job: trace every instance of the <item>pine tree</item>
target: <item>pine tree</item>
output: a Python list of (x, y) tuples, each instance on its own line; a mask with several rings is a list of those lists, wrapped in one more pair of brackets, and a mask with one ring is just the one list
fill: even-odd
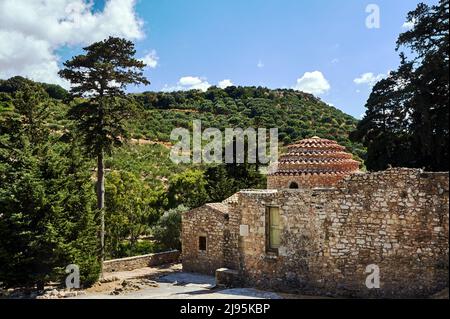
[(120, 145), (126, 134), (125, 120), (134, 112), (134, 105), (131, 99), (126, 98), (124, 90), (128, 84), (151, 84), (143, 75), (142, 70), (145, 66), (143, 62), (133, 58), (136, 52), (132, 42), (119, 38), (111, 37), (103, 41), (95, 43), (85, 48), (86, 54), (76, 56), (64, 63), (65, 68), (59, 72), (60, 76), (70, 81), (72, 85), (70, 92), (73, 98), (88, 98), (84, 102), (75, 104), (70, 112), (71, 118), (77, 122), (79, 131), (83, 137), (87, 153), (97, 158), (97, 208), (100, 213), (100, 222), (101, 226), (100, 235), (100, 260), (104, 261), (105, 251), (105, 192), (104, 159), (105, 152), (109, 153), (114, 145)]

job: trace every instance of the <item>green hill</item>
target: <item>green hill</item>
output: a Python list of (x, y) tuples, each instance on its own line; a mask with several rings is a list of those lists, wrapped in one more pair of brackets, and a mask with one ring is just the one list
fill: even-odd
[[(310, 94), (287, 89), (279, 89), (275, 90), (259, 87), (230, 87), (223, 89), (212, 87), (205, 92), (197, 91), (159, 92), (148, 92), (137, 94), (130, 94), (130, 98), (136, 101), (139, 109), (136, 115), (129, 123), (131, 137), (161, 142), (170, 142), (170, 132), (177, 127), (192, 128), (192, 120), (201, 120), (203, 129), (213, 127), (222, 130), (226, 128), (278, 128), (280, 143), (286, 145), (297, 140), (317, 135), (321, 137), (335, 140), (346, 147), (359, 159), (365, 157), (365, 150), (363, 145), (349, 141), (349, 133), (354, 130), (358, 122), (355, 118), (327, 104)], [(50, 127), (55, 131), (64, 131), (71, 124), (66, 115), (69, 108), (65, 101), (68, 96), (67, 92), (59, 86), (39, 83), (49, 96), (52, 101), (50, 105), (51, 119)], [(15, 92), (19, 91), (23, 86), (33, 84), (30, 80), (19, 77), (15, 77), (8, 80), (0, 80), (0, 112), (13, 109), (13, 100)], [(157, 152), (164, 152), (168, 154), (161, 145), (145, 146), (134, 145), (132, 149), (119, 150), (117, 154), (120, 158), (120, 163), (128, 163), (127, 154), (131, 163), (139, 150), (145, 155), (152, 148)], [(145, 175), (155, 176), (160, 174), (150, 174), (146, 171)], [(154, 156), (150, 154), (149, 158), (154, 160)], [(161, 167), (157, 170), (167, 171)], [(167, 173), (174, 171), (170, 168)]]
[(164, 93), (147, 92), (133, 95), (143, 108), (142, 114), (131, 123), (135, 137), (164, 141), (169, 141), (170, 133), (174, 127), (183, 127), (190, 128), (194, 119), (202, 120), (203, 128), (214, 127), (223, 130), (228, 127), (239, 127), (244, 129), (248, 127), (278, 128), (280, 141), (285, 145), (297, 140), (317, 135), (323, 138), (329, 138), (337, 141), (359, 157), (364, 157), (365, 149), (359, 144), (352, 143), (348, 138), (349, 132), (353, 131), (358, 123), (356, 119), (325, 103), (312, 95), (292, 90), (282, 89), (275, 90), (259, 87), (231, 87), (224, 89), (213, 87), (206, 92), (194, 91), (184, 91)]

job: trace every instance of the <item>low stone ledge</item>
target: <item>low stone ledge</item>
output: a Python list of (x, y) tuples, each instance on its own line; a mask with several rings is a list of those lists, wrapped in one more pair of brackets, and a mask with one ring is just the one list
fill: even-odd
[(103, 271), (107, 272), (130, 271), (136, 269), (155, 266), (172, 263), (179, 262), (180, 256), (180, 251), (176, 250), (171, 251), (130, 257), (110, 260), (104, 261), (103, 266)]
[(239, 273), (238, 271), (226, 268), (221, 268), (216, 270), (215, 275), (216, 285), (220, 287), (225, 287), (230, 288), (239, 286), (241, 282), (240, 278)]

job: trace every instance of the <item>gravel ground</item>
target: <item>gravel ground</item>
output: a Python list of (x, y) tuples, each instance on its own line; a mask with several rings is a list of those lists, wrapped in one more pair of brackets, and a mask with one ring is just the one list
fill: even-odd
[[(8, 293), (8, 295), (3, 295), (0, 290), (0, 298), (27, 298), (56, 299), (60, 298), (79, 299), (318, 299), (322, 299), (325, 297), (315, 296), (308, 296), (277, 293), (249, 288), (241, 288), (225, 289), (216, 287), (214, 277), (197, 274), (187, 273), (182, 272), (182, 268), (180, 264), (171, 264), (158, 267), (150, 267), (122, 272), (106, 273), (99, 283), (86, 290), (76, 291), (57, 290), (49, 286), (44, 295), (32, 294), (20, 291)], [(430, 297), (434, 299), (448, 299), (448, 288), (441, 292)]]
[[(127, 272), (111, 274), (107, 274), (104, 279), (108, 280), (115, 279), (115, 275), (118, 280), (101, 284), (100, 287), (96, 287), (89, 289), (85, 295), (73, 297), (76, 299), (280, 299), (281, 295), (249, 288), (237, 289), (219, 289), (215, 287), (215, 277), (181, 272), (173, 268), (174, 272), (157, 278), (152, 278), (151, 287), (146, 287), (146, 283), (139, 282), (149, 270), (132, 271), (139, 274), (141, 278), (132, 278), (132, 275)], [(112, 292), (120, 290), (116, 295)], [(131, 287), (130, 291), (126, 287)], [(156, 273), (150, 272), (154, 275)], [(123, 285), (124, 280), (126, 284)]]

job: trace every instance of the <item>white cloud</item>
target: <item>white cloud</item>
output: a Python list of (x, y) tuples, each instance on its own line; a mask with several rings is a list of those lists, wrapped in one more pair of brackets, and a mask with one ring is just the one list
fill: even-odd
[(155, 50), (152, 51), (144, 56), (141, 60), (143, 62), (150, 68), (156, 68), (158, 65), (159, 58)]
[(218, 87), (224, 89), (226, 88), (234, 85), (231, 80), (227, 79), (225, 79), (223, 80), (218, 82)]
[(328, 81), (320, 71), (315, 71), (311, 72), (305, 72), (301, 78), (297, 79), (297, 83), (294, 87), (295, 90), (302, 91), (308, 93), (320, 95), (330, 90), (331, 87)]
[(408, 30), (413, 29), (416, 24), (416, 20), (414, 18), (413, 20), (407, 21), (403, 23), (402, 27), (403, 29)]
[(199, 85), (204, 82), (203, 81), (203, 80), (198, 77), (188, 76), (180, 78), (180, 79), (178, 83), (183, 86), (194, 86)]
[(260, 68), (264, 68), (265, 65), (264, 64), (260, 59), (257, 64), (257, 67)]
[(385, 74), (381, 74), (375, 75), (375, 74), (371, 72), (368, 72), (363, 74), (359, 77), (354, 79), (353, 82), (358, 85), (365, 84), (369, 85), (371, 87), (375, 85), (375, 84), (386, 76)]
[(17, 0), (0, 0), (0, 10), (2, 18), (0, 20), (0, 78), (8, 78), (15, 75), (25, 76), (37, 81), (61, 84), (67, 87), (67, 83), (57, 75), (59, 58), (56, 54), (57, 49), (67, 46), (85, 45), (112, 36), (117, 36), (129, 39), (141, 39), (144, 35), (142, 29), (143, 23), (137, 16), (135, 10), (135, 0), (107, 0), (103, 11), (93, 13), (93, 1), (87, 0), (63, 0), (41, 1)]
[(174, 91), (200, 90), (204, 92), (210, 87), (211, 87), (211, 83), (210, 85), (207, 80), (199, 77), (191, 76), (186, 76), (180, 78), (176, 86), (171, 86), (165, 85), (163, 89), (162, 90), (167, 92)]
[(49, 82), (64, 84), (57, 74), (59, 68), (57, 63), (58, 59), (53, 53), (50, 44), (43, 40), (31, 39), (18, 32), (6, 32), (0, 29), (0, 43), (3, 43), (0, 47), (0, 78), (9, 78), (16, 75), (26, 76), (39, 81), (49, 80)]

